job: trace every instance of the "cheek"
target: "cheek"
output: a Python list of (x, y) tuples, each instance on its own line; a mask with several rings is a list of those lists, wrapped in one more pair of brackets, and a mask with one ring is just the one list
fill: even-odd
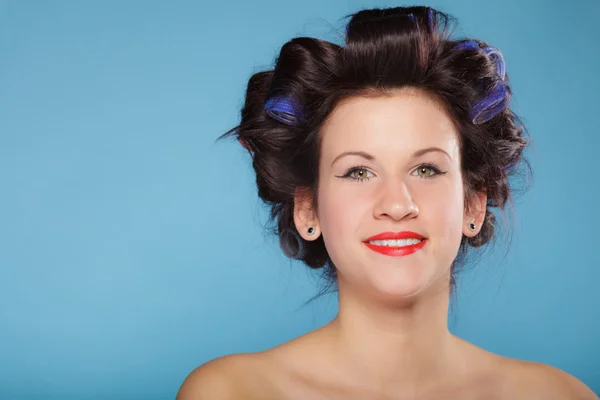
[(452, 243), (452, 248), (457, 247), (460, 242), (462, 235), (463, 212), (464, 208), (463, 199), (463, 190), (461, 181), (449, 181), (444, 185), (432, 185), (428, 191), (424, 191), (420, 193), (419, 207), (421, 212), (420, 216), (426, 225), (427, 232), (433, 237), (437, 237), (439, 243)]
[(344, 235), (348, 235), (357, 229), (358, 222), (361, 216), (360, 203), (354, 199), (345, 197), (339, 193), (334, 192), (321, 197), (319, 206), (320, 212), (319, 218), (324, 235), (338, 238)]
[(365, 218), (369, 218), (372, 205), (369, 199), (359, 196), (356, 190), (350, 194), (348, 190), (328, 189), (324, 187), (319, 194), (319, 219), (321, 228), (323, 233), (323, 237), (328, 253), (335, 262), (341, 263), (344, 256), (348, 252), (342, 252), (341, 249), (347, 249), (349, 245), (354, 242), (358, 243), (361, 238), (361, 226), (364, 230)]

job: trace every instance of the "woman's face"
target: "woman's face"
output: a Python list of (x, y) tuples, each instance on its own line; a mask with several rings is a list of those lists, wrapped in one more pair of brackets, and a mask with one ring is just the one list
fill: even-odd
[[(463, 233), (466, 229), (458, 136), (452, 121), (442, 108), (422, 92), (406, 89), (388, 97), (356, 97), (343, 102), (335, 109), (323, 130), (320, 164), (319, 200), (318, 219), (327, 250), (337, 268), (340, 287), (350, 285), (355, 289), (394, 298), (406, 298), (422, 292), (429, 287), (448, 288), (451, 264), (457, 254)], [(401, 251), (391, 255), (374, 250), (365, 243), (366, 239), (383, 232), (411, 231), (425, 237), (424, 247), (403, 256)], [(347, 152), (361, 152), (362, 154), (343, 154)]]

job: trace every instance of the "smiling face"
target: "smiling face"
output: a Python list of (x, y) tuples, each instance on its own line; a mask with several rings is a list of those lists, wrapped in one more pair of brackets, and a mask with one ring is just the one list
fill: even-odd
[[(337, 268), (340, 287), (350, 285), (354, 288), (390, 298), (407, 298), (423, 292), (429, 287), (448, 288), (451, 264), (457, 254), (463, 233), (468, 233), (467, 225), (473, 218), (464, 214), (464, 202), (458, 134), (451, 119), (438, 103), (420, 91), (409, 89), (395, 92), (393, 96), (369, 97), (354, 97), (341, 102), (332, 113), (322, 131), (321, 154), (319, 164), (319, 200), (316, 220), (331, 259)], [(365, 240), (381, 232), (412, 231), (426, 238), (424, 247), (407, 255), (386, 255), (374, 250), (365, 244)], [(297, 217), (296, 224), (301, 223), (303, 217)]]

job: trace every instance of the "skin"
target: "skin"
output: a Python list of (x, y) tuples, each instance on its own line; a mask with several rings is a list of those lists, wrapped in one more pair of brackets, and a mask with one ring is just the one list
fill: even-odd
[[(466, 200), (460, 166), (460, 150), (456, 128), (443, 108), (432, 97), (413, 89), (404, 89), (387, 96), (350, 98), (338, 105), (322, 129), (318, 210), (312, 208), (310, 193), (298, 189), (295, 200), (294, 221), (304, 240), (314, 240), (322, 234), (328, 252), (338, 269), (339, 313), (330, 323), (305, 335), (264, 352), (229, 355), (209, 362), (191, 372), (178, 393), (177, 400), (202, 399), (430, 399), (449, 398), (472, 399), (598, 399), (585, 385), (571, 375), (550, 366), (501, 357), (477, 347), (451, 334), (447, 326), (449, 295), (450, 266), (457, 254), (462, 236), (476, 236), (485, 216), (486, 195), (483, 191)], [(414, 231), (428, 238), (422, 250), (406, 256), (390, 257), (370, 250), (362, 241), (382, 231)], [(369, 154), (368, 159), (359, 155), (337, 156), (350, 151), (361, 151)], [(414, 155), (421, 150), (435, 147), (440, 150)], [(440, 172), (424, 167), (425, 163), (435, 164)], [(312, 236), (306, 233), (310, 225), (317, 230)], [(477, 228), (473, 232), (468, 225), (473, 221)]]

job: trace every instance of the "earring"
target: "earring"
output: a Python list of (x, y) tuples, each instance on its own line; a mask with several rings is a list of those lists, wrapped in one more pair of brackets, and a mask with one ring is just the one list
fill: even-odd
[(469, 228), (473, 231), (477, 228), (476, 227), (474, 223), (474, 221), (473, 221), (469, 224)]
[(308, 230), (307, 229), (309, 235), (312, 235), (313, 234), (315, 230), (314, 227), (309, 227)]

